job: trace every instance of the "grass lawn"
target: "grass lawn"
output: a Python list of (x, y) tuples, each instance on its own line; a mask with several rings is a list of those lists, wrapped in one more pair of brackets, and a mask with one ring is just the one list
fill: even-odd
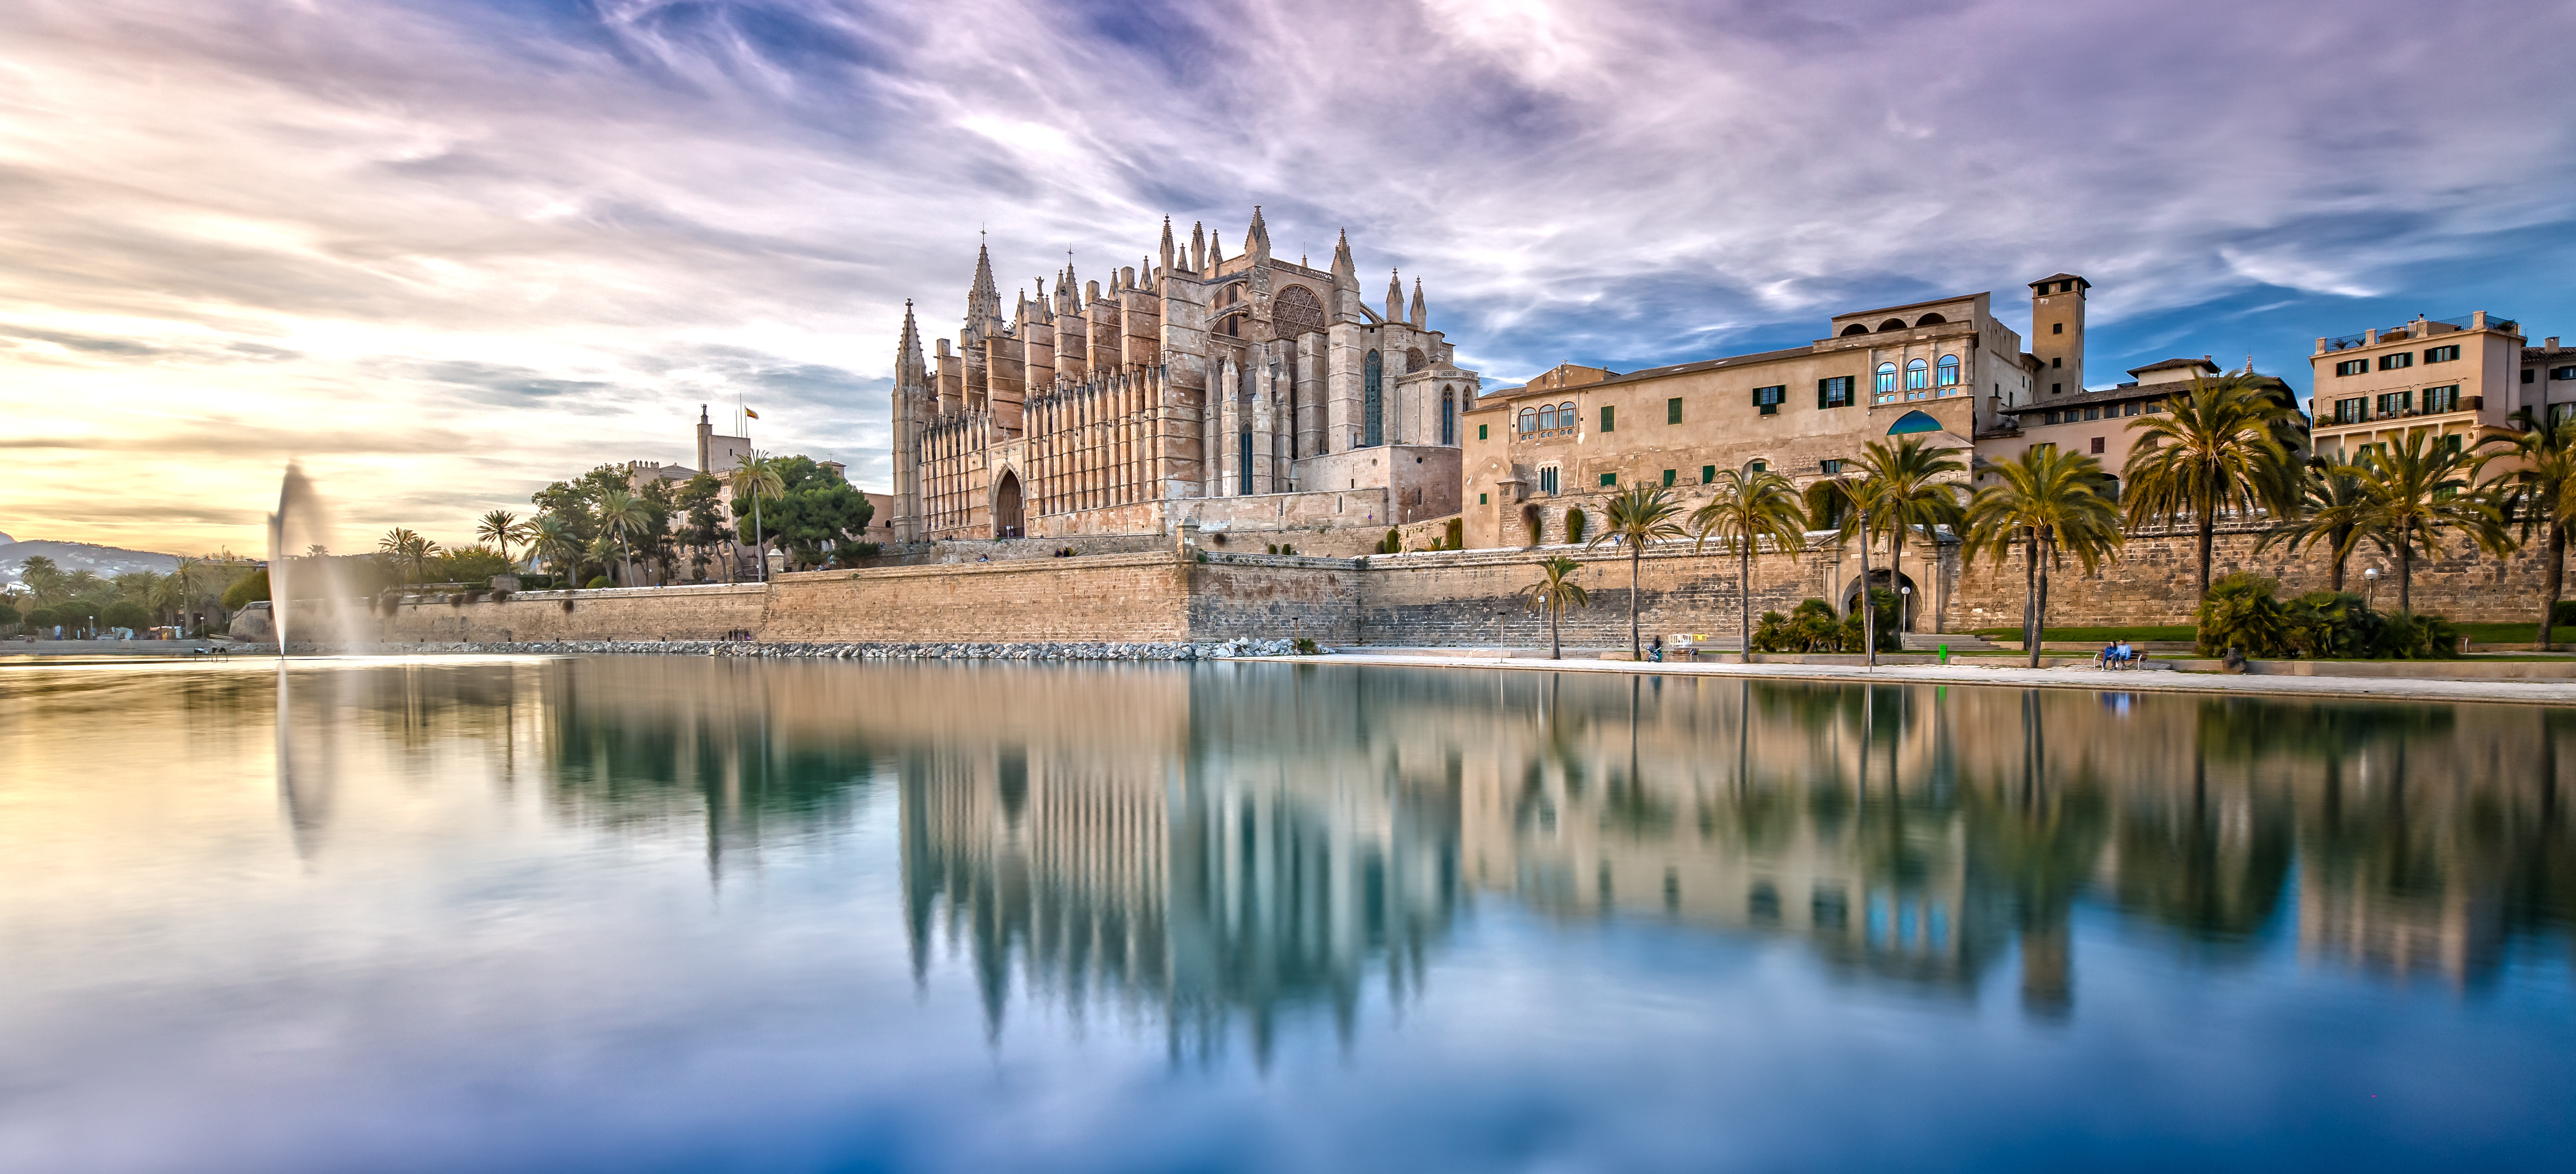
[[(2043, 641), (2106, 643), (2122, 639), (2134, 641), (2193, 641), (2196, 637), (2196, 628), (2191, 625), (2167, 625), (2163, 626), (2095, 627), (2051, 627), (2044, 630)], [(2021, 640), (2023, 631), (2017, 627), (1976, 629), (1972, 634), (1993, 639)]]

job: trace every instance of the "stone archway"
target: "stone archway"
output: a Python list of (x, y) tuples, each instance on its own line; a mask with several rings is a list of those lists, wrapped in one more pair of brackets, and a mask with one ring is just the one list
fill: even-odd
[(1015, 471), (1005, 471), (995, 486), (992, 511), (994, 539), (1024, 537), (1024, 514), (1022, 490)]
[[(1926, 603), (1922, 588), (1910, 574), (1892, 576), (1886, 567), (1873, 567), (1869, 577), (1872, 587), (1898, 591), (1900, 604), (1898, 629), (1901, 633), (1919, 631), (1918, 620)], [(1840, 615), (1857, 616), (1860, 605), (1861, 583), (1856, 577), (1845, 589), (1841, 602)]]

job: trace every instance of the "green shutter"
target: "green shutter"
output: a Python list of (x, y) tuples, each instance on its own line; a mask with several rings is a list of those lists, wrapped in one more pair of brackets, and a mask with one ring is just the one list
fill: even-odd
[(1599, 475), (1599, 485), (1606, 487), (1615, 487), (1617, 481), (1615, 472), (1611, 473), (1603, 473)]
[(1489, 425), (1481, 424), (1478, 427), (1478, 436), (1480, 440), (1484, 440), (1489, 439), (1488, 429)]
[(1615, 406), (1605, 405), (1600, 408), (1600, 431), (1604, 433), (1615, 431)]

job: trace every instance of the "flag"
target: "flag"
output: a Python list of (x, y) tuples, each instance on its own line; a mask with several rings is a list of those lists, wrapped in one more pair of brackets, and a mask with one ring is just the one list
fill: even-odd
[(744, 414), (751, 419), (759, 419), (757, 412), (747, 408), (743, 408)]

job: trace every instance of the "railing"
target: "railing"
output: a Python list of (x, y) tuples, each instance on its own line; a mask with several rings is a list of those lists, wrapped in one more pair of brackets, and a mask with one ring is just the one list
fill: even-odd
[(2369, 339), (2369, 332), (2325, 339), (2322, 351), (2333, 352), (2365, 345)]

